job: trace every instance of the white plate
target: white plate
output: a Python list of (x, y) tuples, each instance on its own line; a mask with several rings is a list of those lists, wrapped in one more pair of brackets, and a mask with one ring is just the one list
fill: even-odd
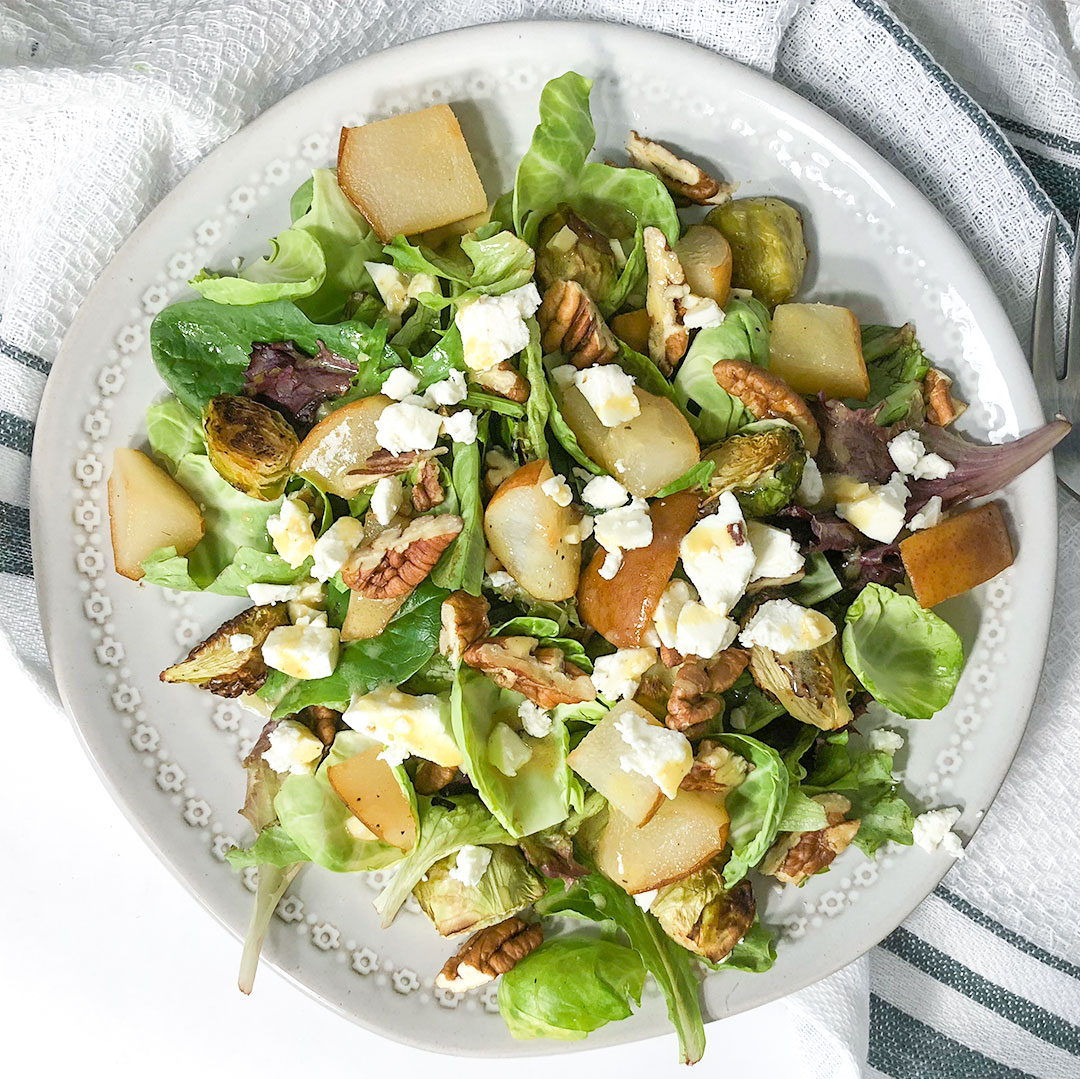
[[(455, 107), (491, 197), (507, 188), (536, 121), (538, 93), (546, 80), (572, 67), (596, 79), (592, 100), (600, 153), (617, 155), (631, 125), (714, 165), (744, 193), (777, 193), (805, 209), (812, 256), (804, 296), (851, 306), (865, 321), (914, 322), (930, 355), (957, 378), (959, 394), (973, 403), (963, 426), (992, 442), (1012, 438), (1042, 422), (1033, 387), (1011, 327), (972, 258), (936, 211), (890, 166), (828, 116), (760, 75), (694, 46), (626, 27), (562, 23), (486, 25), (409, 44), (351, 64), (288, 97), (213, 153), (170, 194), (123, 246), (82, 306), (51, 372), (39, 420), (33, 458), (33, 545), (43, 624), (60, 691), (90, 755), (119, 803), (159, 855), (222, 923), (242, 935), (251, 906), (250, 875), (241, 880), (222, 859), (228, 847), (248, 834), (236, 812), (244, 793), (240, 761), (259, 722), (236, 705), (191, 688), (161, 686), (156, 675), (242, 603), (137, 586), (113, 573), (104, 486), (113, 448), (144, 443), (143, 410), (163, 389), (149, 358), (148, 327), (156, 312), (188, 292), (184, 282), (202, 266), (226, 266), (235, 254), (256, 255), (287, 220), (287, 198), (313, 167), (332, 164), (339, 127), (446, 101)], [(910, 743), (898, 758), (916, 800), (964, 807), (959, 831), (974, 830), (1008, 769), (1033, 699), (1048, 632), (1056, 538), (1052, 470), (1044, 461), (1005, 493), (1019, 555), (1013, 568), (942, 610), (963, 636), (970, 657), (952, 705), (930, 723), (904, 723)], [(432, 979), (451, 949), (415, 909), (381, 932), (370, 906), (380, 874), (342, 878), (315, 867), (305, 870), (277, 913), (266, 954), (282, 972), (346, 1017), (403, 1042), (456, 1053), (503, 1054), (566, 1050), (574, 1045), (512, 1042), (496, 1014), (493, 987), (459, 998), (432, 990)], [(951, 860), (916, 849), (884, 851), (875, 863), (852, 848), (802, 889), (758, 888), (763, 919), (781, 930), (778, 962), (768, 975), (714, 974), (703, 987), (706, 1012), (713, 1019), (758, 1005), (813, 982), (858, 957), (895, 927), (947, 872)], [(653, 1035), (668, 1028), (655, 990), (634, 1020), (611, 1024), (589, 1038), (589, 1046)]]

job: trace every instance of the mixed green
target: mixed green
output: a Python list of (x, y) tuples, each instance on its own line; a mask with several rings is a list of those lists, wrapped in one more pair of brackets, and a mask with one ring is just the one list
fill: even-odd
[(995, 507), (959, 508), (1009, 481), (1062, 437), (1059, 423), (1008, 446), (977, 447), (949, 427), (962, 408), (908, 326), (861, 325), (848, 309), (795, 301), (808, 258), (799, 210), (779, 197), (739, 197), (701, 167), (632, 132), (628, 167), (588, 160), (595, 141), (587, 79), (570, 72), (543, 88), (537, 129), (513, 185), (481, 219), (380, 240), (369, 223), (388, 219), (332, 169), (318, 169), (291, 199), (292, 223), (271, 241), (269, 254), (230, 274), (202, 272), (190, 283), (202, 296), (166, 307), (151, 328), (153, 359), (171, 395), (148, 410), (148, 441), (157, 465), (118, 456), (111, 501), (118, 570), (166, 588), (239, 596), (252, 603), (161, 676), (241, 700), (266, 722), (245, 764), (251, 844), (228, 854), (234, 867), (258, 867), (258, 894), (240, 982), (248, 990), (275, 905), (304, 866), (345, 874), (394, 868), (374, 907), (388, 926), (412, 895), (442, 936), (470, 935), (436, 978), (441, 991), (463, 992), (499, 978), (498, 1005), (513, 1037), (573, 1039), (633, 1013), (649, 973), (663, 993), (687, 1063), (705, 1050), (698, 986), (702, 970), (765, 972), (774, 960), (773, 935), (754, 897), (761, 876), (798, 887), (852, 844), (870, 858), (884, 843), (911, 844), (914, 818), (893, 768), (902, 737), (863, 716), (873, 701), (904, 719), (928, 719), (950, 702), (965, 660), (961, 638), (932, 607), (1010, 564), (1013, 552)]

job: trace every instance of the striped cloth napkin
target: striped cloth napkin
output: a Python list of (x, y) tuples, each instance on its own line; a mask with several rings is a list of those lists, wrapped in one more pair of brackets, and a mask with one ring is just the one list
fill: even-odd
[[(35, 603), (29, 532), (29, 460), (39, 396), (65, 330), (97, 274), (138, 221), (206, 152), (286, 92), (354, 57), (452, 26), (522, 17), (583, 17), (646, 25), (708, 46), (769, 73), (841, 120), (899, 167), (941, 209), (981, 262), (1023, 341), (1027, 339), (1042, 222), (1057, 209), (1071, 223), (1080, 205), (1080, 8), (1060, 0), (895, 0), (891, 9), (877, 0), (714, 0), (707, 6), (683, 0), (442, 0), (359, 0), (346, 6), (327, 0), (164, 0), (115, 4), (108, 0), (5, 0), (0, 11), (0, 277), (0, 622), (29, 677), (55, 699)], [(1058, 600), (1045, 674), (1030, 726), (1008, 780), (963, 860), (909, 920), (868, 957), (789, 1000), (790, 1017), (804, 1043), (807, 1076), (1080, 1077), (1080, 911), (1070, 858), (1080, 819), (1080, 505), (1062, 495)]]

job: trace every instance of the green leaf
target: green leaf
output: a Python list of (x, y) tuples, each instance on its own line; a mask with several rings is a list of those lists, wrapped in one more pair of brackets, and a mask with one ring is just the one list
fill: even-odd
[(785, 713), (785, 708), (766, 696), (756, 685), (748, 672), (744, 672), (724, 695), (725, 705), (725, 715), (730, 726), (739, 733), (750, 734), (763, 727)]
[(703, 443), (721, 441), (755, 419), (738, 399), (719, 386), (713, 374), (714, 364), (722, 360), (741, 360), (768, 367), (770, 320), (767, 310), (757, 301), (732, 299), (725, 308), (725, 321), (718, 326), (705, 328), (698, 332), (677, 373), (674, 384), (675, 399), (689, 419)]
[(447, 593), (427, 580), (411, 594), (383, 632), (373, 638), (348, 643), (342, 646), (338, 663), (333, 673), (325, 678), (299, 681), (284, 695), (274, 712), (274, 719), (289, 715), (313, 704), (345, 711), (354, 696), (363, 695), (383, 684), (399, 685), (426, 664), (438, 648), (441, 604)]
[(702, 461), (688, 469), (684, 474), (655, 492), (657, 498), (664, 497), (696, 486), (705, 489), (716, 467), (714, 461)]
[(862, 590), (847, 612), (842, 644), (845, 661), (865, 688), (881, 703), (893, 711), (909, 718), (928, 719), (948, 704), (956, 688), (964, 663), (963, 646), (957, 633), (941, 618), (920, 606), (914, 598), (901, 595), (886, 587), (871, 583)]
[(327, 771), (330, 766), (341, 762), (372, 746), (372, 741), (356, 732), (347, 730), (338, 733), (327, 757), (314, 774), (287, 775), (274, 801), (274, 808), (282, 827), (308, 859), (334, 872), (351, 872), (384, 868), (401, 860), (402, 854), (399, 849), (379, 840), (359, 840), (345, 828), (352, 815), (345, 803), (330, 786)]
[(415, 245), (400, 235), (383, 248), (383, 253), (390, 258), (397, 269), (410, 274), (425, 273), (440, 277), (460, 286), (454, 296), (454, 301), (483, 294), (498, 295), (525, 285), (532, 279), (535, 261), (533, 249), (507, 229), (488, 235), (485, 230), (467, 234), (460, 241), (458, 247), (440, 255), (422, 245)]
[(884, 406), (876, 418), (878, 425), (886, 426), (906, 417), (915, 397), (921, 397), (921, 385), (930, 365), (915, 336), (913, 326), (907, 324), (900, 327), (873, 325), (863, 327), (861, 333), (863, 354), (869, 378), (870, 392), (864, 402), (853, 400), (847, 403), (852, 407), (874, 406), (884, 401)]
[(235, 870), (251, 866), (268, 865), (284, 868), (295, 863), (309, 860), (285, 829), (278, 825), (270, 825), (260, 831), (254, 843), (248, 848), (232, 848), (226, 854), (226, 859)]
[(729, 844), (733, 850), (723, 872), (725, 887), (730, 889), (744, 877), (749, 870), (759, 863), (780, 830), (789, 791), (789, 776), (782, 760), (775, 749), (754, 738), (737, 734), (721, 734), (715, 738), (721, 744), (749, 760), (754, 766), (742, 783), (727, 795), (725, 805), (730, 817)]
[(558, 622), (547, 617), (522, 615), (514, 618), (492, 629), (492, 635), (507, 636), (530, 636), (538, 639), (557, 636), (560, 632), (560, 627)]
[(824, 807), (802, 792), (796, 779), (789, 775), (789, 790), (784, 812), (777, 829), (781, 832), (815, 831), (826, 827), (828, 823)]
[(151, 350), (157, 370), (168, 387), (188, 409), (198, 414), (211, 398), (220, 393), (240, 393), (254, 342), (294, 341), (303, 351), (315, 356), (320, 341), (337, 354), (360, 362), (358, 376), (363, 376), (367, 367), (377, 370), (382, 362), (392, 367), (401, 363), (397, 354), (387, 348), (383, 335), (359, 322), (344, 322), (326, 326), (311, 322), (295, 304), (284, 300), (240, 306), (215, 303), (211, 300), (202, 299), (169, 305), (155, 318), (150, 331)]
[(530, 318), (528, 322), (530, 337), (529, 343), (524, 351), (521, 367), (530, 385), (530, 393), (525, 405), (526, 423), (525, 428), (531, 454), (536, 459), (547, 459), (549, 455), (545, 432), (551, 409), (550, 395), (547, 390), (546, 377), (541, 353), (539, 327), (535, 318)]
[(148, 437), (154, 456), (174, 475), (181, 459), (189, 454), (206, 454), (206, 442), (200, 417), (188, 409), (175, 397), (170, 397), (147, 408), (146, 421)]
[(301, 183), (290, 198), (289, 208), (290, 212), (290, 221), (294, 223), (308, 212), (312, 205), (314, 178), (309, 177)]
[(512, 1036), (517, 1039), (546, 1038), (576, 1041), (609, 1022), (626, 1018), (632, 1014), (631, 1003), (639, 1005), (645, 977), (645, 966), (634, 950), (607, 940), (586, 938), (560, 938), (548, 941), (520, 961), (501, 978), (498, 990), (499, 1010)]
[(850, 816), (859, 818), (861, 823), (853, 843), (869, 856), (873, 856), (883, 843), (891, 841), (904, 845), (912, 845), (914, 818), (911, 808), (893, 788), (876, 796), (871, 792), (852, 800), (852, 809)]
[(322, 249), (310, 234), (298, 228), (290, 228), (269, 241), (271, 253), (256, 260), (235, 275), (221, 275), (203, 270), (189, 281), (189, 285), (207, 299), (223, 304), (248, 305), (277, 300), (289, 300), (309, 296), (321, 286), (326, 276), (326, 260)]
[(805, 565), (805, 577), (791, 586), (788, 595), (793, 601), (807, 607), (812, 607), (841, 591), (842, 586), (825, 555), (820, 552), (814, 552), (807, 557)]
[(666, 935), (655, 918), (639, 908), (631, 897), (620, 887), (597, 872), (577, 881), (564, 892), (555, 891), (534, 905), (539, 914), (570, 914), (596, 921), (602, 925), (615, 925), (623, 932), (664, 995), (669, 1015), (678, 1035), (682, 1063), (693, 1064), (704, 1054), (705, 1036), (691, 954)]
[(445, 380), (453, 370), (465, 370), (462, 340), (456, 322), (451, 322), (449, 328), (436, 345), (426, 354), (413, 358), (411, 368), (420, 380), (418, 391), (422, 391), (437, 382)]
[(771, 968), (776, 958), (775, 933), (763, 926), (756, 917), (750, 929), (721, 964), (706, 963), (713, 970), (734, 970), (752, 973), (763, 973)]
[(497, 725), (503, 722), (517, 728), (517, 708), (524, 698), (520, 694), (499, 688), (483, 674), (464, 666), (459, 668), (451, 694), (451, 715), (454, 737), (465, 758), (463, 767), (487, 807), (512, 836), (519, 837), (554, 826), (567, 818), (570, 774), (566, 763), (567, 737), (564, 726), (555, 719), (551, 733), (540, 739), (523, 733), (519, 736), (532, 752), (530, 759), (512, 777), (504, 775), (490, 760), (489, 744)]
[(400, 863), (394, 875), (375, 900), (375, 909), (381, 915), (383, 929), (390, 925), (416, 885), (433, 864), (467, 845), (514, 844), (514, 840), (495, 819), (479, 799), (470, 794), (435, 800), (425, 797), (417, 797), (418, 819), (418, 834), (416, 844)]
[(616, 363), (628, 374), (634, 377), (636, 383), (640, 388), (658, 396), (663, 396), (675, 401), (676, 395), (674, 387), (660, 371), (652, 359), (637, 352), (620, 340)]
[(483, 579), (486, 549), (483, 527), (483, 508), (480, 489), (481, 463), (480, 442), (476, 441), (468, 444), (455, 443), (453, 451), (452, 486), (457, 498), (457, 511), (464, 523), (462, 530), (441, 558), (430, 577), (434, 584), (451, 591), (462, 589), (473, 595), (479, 595)]
[(548, 424), (557, 441), (573, 460), (594, 475), (607, 475), (607, 471), (595, 462), (582, 450), (575, 434), (563, 416), (557, 400), (549, 388), (547, 392), (548, 408)]

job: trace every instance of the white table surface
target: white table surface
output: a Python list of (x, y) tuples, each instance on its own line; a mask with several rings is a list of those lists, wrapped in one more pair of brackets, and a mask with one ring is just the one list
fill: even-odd
[[(452, 1065), (449, 1058), (401, 1046), (347, 1023), (263, 967), (251, 998), (241, 995), (234, 984), (240, 946), (154, 858), (103, 788), (66, 719), (27, 682), (11, 657), (0, 650), (0, 684), (5, 688), (6, 757), (0, 789), (0, 839), (3, 845), (0, 884), (0, 1074), (15, 1077), (152, 1075), (154, 1079), (230, 1076), (242, 1079), (272, 1061), (273, 1076), (301, 1075), (339, 1058), (347, 1075), (436, 1074), (449, 1066), (473, 1079), (508, 1075), (507, 1062), (471, 1060)], [(708, 1027), (709, 1049), (695, 1073), (745, 1075), (799, 1077), (796, 1041), (786, 1007), (777, 1003)], [(675, 1076), (681, 1074), (674, 1036), (564, 1058), (555, 1066), (571, 1074)], [(512, 1079), (552, 1078), (553, 1059), (516, 1059)]]

